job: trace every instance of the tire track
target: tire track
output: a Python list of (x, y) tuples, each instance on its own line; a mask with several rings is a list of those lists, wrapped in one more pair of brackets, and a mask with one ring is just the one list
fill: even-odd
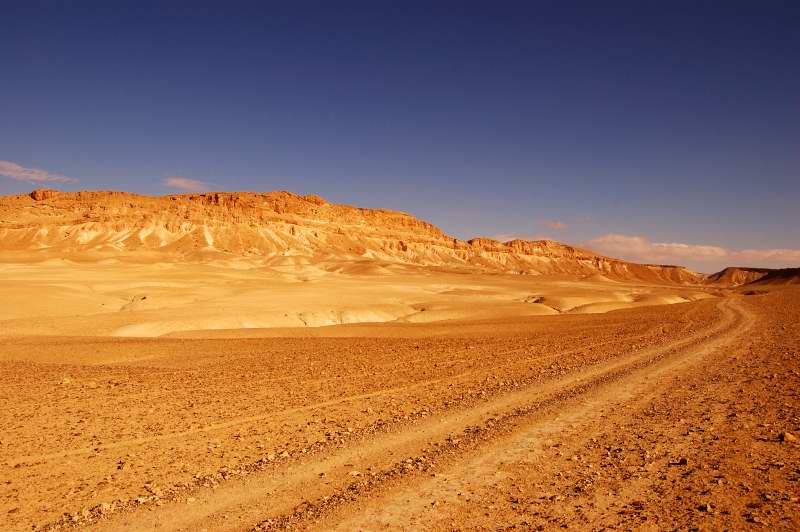
[[(411, 487), (403, 484), (383, 495), (369, 500), (355, 512), (343, 512), (317, 527), (327, 530), (397, 530), (411, 526), (422, 529), (429, 529), (447, 520), (447, 510), (431, 511), (431, 500), (436, 501), (436, 506), (460, 502), (457, 494), (480, 491), (495, 482), (504, 464), (522, 461), (538, 450), (547, 439), (558, 441), (560, 434), (568, 428), (576, 426), (589, 427), (614, 411), (617, 405), (623, 403), (629, 406), (645, 403), (659, 393), (653, 383), (671, 374), (680, 374), (701, 361), (703, 357), (731, 343), (750, 329), (754, 319), (737, 305), (731, 304), (729, 308), (736, 313), (732, 326), (714, 334), (705, 341), (624, 376), (576, 397), (560, 408), (530, 424), (519, 426), (511, 433), (481, 446), (479, 454), (474, 452), (464, 460), (457, 460), (435, 477), (417, 482)], [(558, 443), (565, 452), (576, 446), (577, 442), (563, 440)]]
[[(491, 368), (480, 368), (438, 378), (421, 381), (403, 386), (387, 388), (363, 394), (357, 394), (306, 405), (255, 415), (239, 417), (225, 421), (205, 425), (201, 427), (151, 436), (119, 440), (99, 446), (103, 450), (111, 450), (188, 437), (200, 434), (210, 433), (246, 424), (270, 420), (277, 421), (295, 414), (348, 403), (392, 395), (402, 392), (407, 392), (451, 381), (455, 384), (480, 374), (495, 373), (499, 370), (521, 364), (517, 361), (493, 365)], [(12, 467), (21, 464), (46, 466), (47, 460), (95, 453), (99, 447), (94, 445), (55, 452), (6, 458), (5, 463)], [(536, 362), (545, 362), (583, 351), (584, 347), (537, 356)], [(495, 353), (495, 356), (503, 357), (511, 355), (528, 353), (527, 348), (515, 348)], [(149, 396), (152, 402), (157, 402), (158, 397), (154, 398), (146, 392), (131, 394), (123, 394), (118, 397), (128, 397)], [(298, 383), (321, 382), (330, 382), (333, 378), (304, 380), (298, 378)], [(612, 344), (612, 341), (594, 343), (594, 347)], [(632, 338), (638, 341), (647, 335), (637, 335)]]
[[(687, 350), (694, 352), (717, 340), (724, 341), (727, 334), (741, 325), (747, 319), (739, 307), (728, 300), (717, 305), (721, 313), (720, 319), (707, 328), (680, 339), (571, 373), (561, 378), (505, 394), (472, 408), (433, 418), (366, 441), (362, 445), (336, 450), (324, 457), (312, 457), (272, 469), (270, 474), (254, 474), (241, 481), (228, 482), (216, 491), (209, 490), (197, 492), (198, 504), (189, 511), (183, 503), (171, 503), (159, 508), (137, 511), (97, 524), (103, 530), (119, 530), (134, 526), (138, 529), (191, 530), (206, 527), (217, 529), (247, 529), (258, 523), (269, 525), (295, 521), (297, 505), (304, 501), (324, 509), (335, 494), (350, 491), (353, 484), (352, 467), (371, 468), (371, 476), (380, 478), (382, 472), (395, 470), (398, 465), (397, 457), (417, 454), (432, 441), (452, 442), (452, 434), (460, 434), (470, 427), (500, 426), (520, 423), (537, 415), (545, 408), (554, 408), (567, 401), (611, 382), (616, 382), (637, 371)], [(325, 481), (320, 481), (320, 472), (325, 474)]]

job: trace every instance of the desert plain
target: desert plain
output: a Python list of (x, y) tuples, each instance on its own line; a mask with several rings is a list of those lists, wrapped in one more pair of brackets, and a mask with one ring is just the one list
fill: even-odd
[(149, 197), (116, 192), (37, 192), (0, 198), (0, 525), (3, 530), (241, 530), (308, 529), (318, 530), (781, 529), (800, 529), (800, 289), (798, 271), (734, 268), (707, 276), (676, 266), (634, 264), (552, 241), (458, 240), (407, 214), (330, 204), (321, 198), (280, 192)]

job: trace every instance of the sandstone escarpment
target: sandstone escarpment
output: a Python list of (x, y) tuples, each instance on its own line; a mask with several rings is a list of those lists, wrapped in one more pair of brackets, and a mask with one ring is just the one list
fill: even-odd
[(762, 277), (747, 284), (753, 286), (766, 286), (795, 285), (800, 284), (800, 268), (783, 268), (770, 270)]
[(33, 190), (30, 194), (31, 198), (36, 201), (40, 201), (50, 199), (56, 197), (59, 193), (59, 191), (52, 189), (47, 189), (43, 188)]
[(738, 286), (750, 283), (758, 280), (770, 273), (773, 270), (766, 268), (732, 267), (728, 267), (707, 277), (708, 282), (714, 284), (718, 284), (726, 286)]
[(260, 193), (216, 193), (173, 195), (156, 197), (113, 191), (87, 191), (64, 193), (51, 190), (36, 190), (32, 194), (0, 197), (0, 254), (32, 253), (44, 259), (56, 256), (87, 260), (112, 256), (159, 255), (168, 260), (204, 260), (229, 257), (245, 257), (266, 263), (277, 257), (300, 256), (322, 262), (336, 260), (372, 260), (384, 262), (526, 274), (567, 274), (579, 276), (601, 275), (613, 280), (638, 280), (650, 282), (697, 283), (702, 277), (682, 267), (638, 264), (614, 259), (561, 243), (547, 240), (501, 242), (484, 237), (465, 241), (448, 236), (434, 225), (402, 212), (332, 204), (318, 196), (303, 196), (283, 191)]

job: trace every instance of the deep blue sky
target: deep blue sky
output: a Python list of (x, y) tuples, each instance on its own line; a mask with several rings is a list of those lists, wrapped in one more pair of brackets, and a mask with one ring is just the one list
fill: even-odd
[[(517, 2), (212, 2), (10, 2), (0, 0), (3, 27), (0, 38), (0, 160), (79, 179), (61, 189), (108, 188), (160, 194), (174, 191), (162, 183), (169, 175), (191, 178), (218, 190), (288, 190), (322, 195), (332, 201), (405, 210), (433, 222), (457, 237), (504, 235), (547, 236), (579, 244), (610, 245), (596, 238), (609, 233), (643, 237), (638, 242), (613, 241), (613, 252), (642, 259), (654, 253), (652, 242), (715, 245), (732, 253), (719, 263), (743, 258), (733, 250), (800, 247), (800, 2), (751, 1)], [(702, 270), (717, 264), (663, 246), (660, 251)], [(0, 176), (0, 194), (28, 191), (32, 184)], [(800, 255), (784, 254), (763, 264), (800, 262)], [(561, 230), (546, 226), (556, 220), (567, 226)]]

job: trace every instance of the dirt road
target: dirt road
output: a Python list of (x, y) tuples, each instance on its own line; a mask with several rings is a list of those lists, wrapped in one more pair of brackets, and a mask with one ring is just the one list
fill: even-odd
[(11, 529), (87, 526), (100, 530), (249, 530), (293, 527), (340, 530), (587, 527), (708, 528), (759, 526), (794, 529), (800, 526), (798, 447), (792, 435), (800, 436), (797, 357), (800, 344), (800, 293), (787, 289), (767, 294), (621, 311), (605, 315), (522, 318), (517, 320), (453, 323), (444, 334), (440, 325), (419, 325), (412, 336), (394, 336), (391, 327), (359, 328), (356, 337), (274, 338), (222, 340), (130, 339), (109, 340), (22, 338), (8, 343), (2, 363), (2, 392), (11, 408), (0, 417), (4, 515)]

